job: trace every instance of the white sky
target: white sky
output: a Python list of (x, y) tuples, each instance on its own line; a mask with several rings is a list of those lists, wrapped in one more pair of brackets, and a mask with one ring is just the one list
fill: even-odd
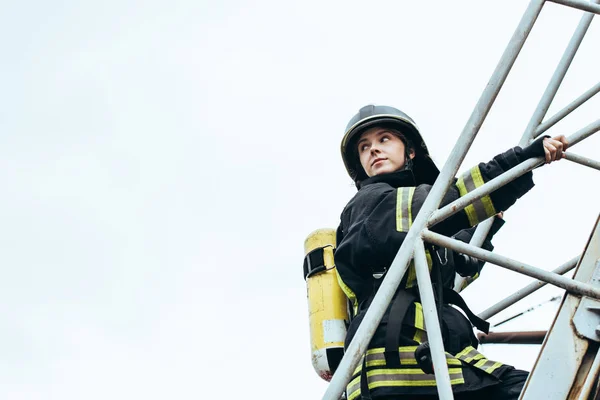
[[(528, 4), (524, 1), (374, 1), (288, 2), (109, 1), (4, 2), (0, 16), (0, 179), (4, 194), (0, 203), (0, 260), (3, 274), (0, 285), (0, 398), (13, 400), (258, 398), (319, 399), (326, 387), (311, 367), (306, 293), (301, 271), (304, 238), (314, 229), (337, 226), (340, 210), (356, 191), (344, 170), (338, 148), (346, 123), (361, 106), (370, 103), (393, 105), (415, 118), (437, 163), (441, 168)], [(496, 252), (551, 270), (582, 251), (598, 213), (598, 171), (563, 161), (535, 172), (536, 187), (505, 215), (508, 222), (495, 241)], [(486, 160), (517, 143), (582, 13), (548, 3), (463, 167)], [(598, 81), (600, 26), (594, 21), (548, 115), (555, 113)], [(488, 264), (480, 281), (464, 293), (473, 309), (479, 312), (530, 281)], [(598, 118), (599, 98), (594, 98), (549, 132), (570, 134)], [(537, 347), (516, 350), (484, 345), (487, 356), (530, 368)], [(508, 325), (504, 329), (545, 329), (556, 307), (549, 305)], [(600, 138), (596, 135), (574, 148), (574, 152), (598, 159)], [(557, 290), (545, 290), (512, 310), (519, 311), (551, 297)]]

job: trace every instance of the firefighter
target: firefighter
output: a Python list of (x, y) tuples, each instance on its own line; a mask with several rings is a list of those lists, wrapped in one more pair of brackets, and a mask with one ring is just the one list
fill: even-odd
[[(336, 236), (337, 246), (335, 257), (339, 283), (349, 300), (353, 316), (345, 343), (347, 347), (361, 322), (380, 284), (439, 173), (432, 159), (416, 124), (408, 115), (392, 107), (369, 105), (362, 108), (348, 123), (341, 145), (341, 151), (344, 164), (358, 191), (343, 210)], [(422, 307), (419, 301), (414, 263), (412, 261), (370, 343), (367, 351), (346, 388), (347, 399), (437, 399), (437, 390), (434, 376), (427, 364), (427, 345), (427, 340)], [(449, 250), (426, 244), (427, 260), (431, 273), (452, 387), (456, 399), (517, 399), (528, 374), (509, 365), (490, 360), (476, 350), (478, 343), (473, 333), (472, 324), (484, 331), (490, 326), (474, 315), (456, 292), (452, 290), (455, 271), (464, 276), (478, 275), (482, 264)], [(496, 156), (491, 161), (477, 165), (455, 180), (442, 200), (441, 206), (448, 204), (527, 159), (544, 156), (547, 163), (561, 159), (569, 144), (563, 135), (555, 138), (541, 137), (525, 148), (516, 147)], [(476, 225), (489, 217), (497, 218), (484, 246), (491, 250), (491, 238), (502, 222), (497, 216), (533, 187), (532, 173), (528, 172), (429, 229), (468, 242)], [(468, 319), (459, 311), (452, 304), (463, 310)]]

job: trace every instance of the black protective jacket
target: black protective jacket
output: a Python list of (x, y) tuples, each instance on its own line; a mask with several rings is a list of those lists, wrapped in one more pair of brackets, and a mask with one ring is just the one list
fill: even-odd
[[(412, 172), (407, 170), (373, 177), (361, 182), (359, 191), (343, 210), (337, 236), (335, 259), (340, 284), (352, 305), (354, 316), (348, 331), (346, 347), (355, 333), (381, 281), (377, 278), (389, 268), (432, 186), (415, 182)], [(362, 374), (362, 392), (366, 390), (363, 376), (367, 376), (369, 392), (372, 397), (425, 394), (432, 395), (437, 393), (434, 376), (423, 372), (414, 358), (414, 352), (418, 344), (426, 340), (422, 307), (418, 298), (414, 265), (412, 261), (395, 295), (410, 299), (410, 306), (402, 314), (401, 333), (397, 339), (399, 363), (395, 357), (390, 361), (389, 354), (384, 355), (386, 344), (386, 333), (396, 317), (391, 302), (372, 340), (362, 365), (358, 367), (347, 387), (348, 400), (360, 399)], [(473, 334), (471, 323), (457, 310), (449, 305), (437, 306), (441, 309), (442, 329), (451, 381), (454, 392), (472, 391), (496, 384), (504, 372), (514, 367), (489, 360), (475, 350), (477, 342)], [(433, 231), (465, 241), (470, 239), (472, 232), (469, 228), (507, 208), (534, 186), (531, 171), (470, 205), (460, 212), (430, 228)], [(463, 174), (447, 192), (440, 206), (448, 204), (527, 159), (544, 155), (541, 138), (524, 149), (517, 147), (495, 157), (489, 163), (482, 163)], [(445, 287), (452, 287), (455, 272), (465, 275), (476, 275), (479, 271), (460, 271), (453, 252), (427, 245), (427, 256), (430, 269), (439, 269), (438, 279), (431, 279), (440, 285), (440, 275)], [(489, 239), (484, 247), (491, 249)]]

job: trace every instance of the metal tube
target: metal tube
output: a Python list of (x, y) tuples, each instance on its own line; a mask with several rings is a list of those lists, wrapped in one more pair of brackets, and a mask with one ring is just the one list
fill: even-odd
[(583, 104), (592, 97), (600, 91), (600, 82), (593, 87), (587, 91), (564, 108), (548, 119), (538, 126), (535, 131), (534, 137), (538, 137), (549, 129), (573, 111)]
[(590, 136), (599, 130), (600, 130), (600, 119), (598, 119), (567, 138), (569, 142), (569, 148)]
[(595, 383), (597, 382), (598, 374), (600, 370), (600, 350), (598, 350), (595, 357), (591, 367), (587, 375), (583, 386), (579, 395), (578, 400), (588, 400), (591, 390)]
[[(428, 222), (427, 226), (430, 227), (438, 223), (463, 209), (474, 201), (494, 191), (543, 163), (543, 157), (539, 157), (526, 160), (517, 166), (507, 171), (449, 204), (434, 212)], [(600, 118), (567, 138), (569, 144), (569, 148), (600, 130)]]
[(424, 319), (428, 339), (430, 346), (439, 398), (442, 400), (453, 400), (452, 390), (439, 321), (437, 312), (435, 299), (433, 293), (432, 284), (428, 266), (423, 242), (421, 238), (417, 238), (415, 242), (414, 257), (415, 267), (420, 297), (423, 309)]
[(549, 1), (567, 6), (597, 14), (600, 14), (600, 6), (590, 3), (586, 1), (578, 0), (551, 0)]
[(600, 170), (600, 161), (597, 161), (580, 155), (574, 154), (570, 152), (565, 152), (565, 158), (570, 161), (578, 163), (585, 166), (599, 170)]
[(358, 363), (366, 350), (371, 339), (406, 270), (414, 249), (414, 243), (433, 211), (437, 209), (443, 196), (456, 175), (457, 171), (501, 88), (522, 47), (542, 9), (545, 0), (531, 0), (531, 1), (480, 98), (462, 132), (455, 146), (423, 205), (384, 278), (380, 287), (371, 304), (352, 341), (348, 347), (324, 395), (322, 400), (338, 400)]
[(586, 12), (582, 17), (557, 67), (527, 127), (524, 132), (519, 145), (524, 147), (534, 137), (534, 133), (542, 121), (556, 94), (578, 49), (588, 29), (594, 15)]
[[(486, 320), (512, 305), (546, 285), (548, 282), (537, 280), (512, 294), (479, 314), (479, 317)], [(552, 271), (554, 273), (562, 275), (576, 267), (579, 257), (577, 256)]]
[(448, 237), (432, 232), (428, 230), (424, 230), (422, 234), (423, 239), (427, 241), (447, 248), (451, 248), (460, 252), (497, 265), (519, 273), (539, 279), (564, 289), (571, 293), (600, 299), (600, 288), (591, 285), (586, 283), (579, 282), (545, 270), (531, 266), (526, 264), (482, 249)]
[(510, 344), (542, 344), (547, 331), (516, 331), (512, 332), (490, 332), (489, 334), (481, 333), (476, 334), (478, 339), (481, 344), (499, 344), (503, 343)]

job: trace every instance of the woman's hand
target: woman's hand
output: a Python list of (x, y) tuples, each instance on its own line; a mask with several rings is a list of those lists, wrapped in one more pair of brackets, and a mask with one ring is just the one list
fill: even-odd
[(565, 136), (564, 135), (560, 135), (553, 138), (545, 138), (543, 141), (544, 150), (545, 154), (545, 162), (550, 163), (554, 161), (557, 161), (565, 157), (564, 151), (568, 148), (569, 144)]

